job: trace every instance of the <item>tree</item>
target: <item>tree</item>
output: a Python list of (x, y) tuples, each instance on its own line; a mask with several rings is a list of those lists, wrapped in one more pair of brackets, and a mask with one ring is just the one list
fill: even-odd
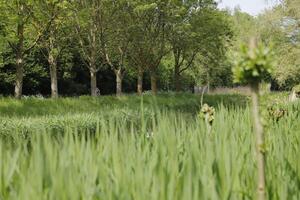
[(300, 2), (296, 0), (284, 0), (272, 9), (266, 12), (259, 16), (257, 20), (258, 28), (258, 32), (262, 41), (266, 44), (272, 43), (277, 56), (278, 63), (272, 75), (273, 79), (279, 84), (280, 88), (285, 89), (292, 89), (294, 85), (300, 84), (300, 61), (299, 57), (300, 51), (299, 52), (300, 42), (300, 14), (299, 16), (300, 8)]
[(103, 46), (103, 51), (105, 55), (106, 62), (114, 72), (116, 77), (116, 93), (119, 97), (122, 93), (122, 84), (123, 78), (125, 74), (127, 66), (127, 57), (130, 39), (130, 17), (129, 12), (130, 14), (130, 8), (128, 5), (127, 1), (116, 1), (118, 2), (109, 1), (106, 5), (107, 10), (115, 14), (107, 14), (105, 15), (109, 18), (109, 22), (107, 26), (107, 31), (104, 33), (105, 43)]
[[(175, 80), (177, 91), (183, 86), (193, 84), (190, 74), (202, 67), (209, 76), (209, 80), (214, 79), (215, 75), (222, 71), (223, 56), (230, 33), (226, 19), (227, 14), (218, 10), (213, 0), (200, 1), (196, 0), (183, 1), (179, 0), (85, 0), (18, 0), (10, 1), (6, 0), (0, 2), (1, 7), (5, 12), (0, 12), (0, 33), (6, 37), (0, 37), (0, 43), (9, 45), (13, 48), (7, 48), (3, 45), (0, 55), (6, 63), (1, 64), (0, 73), (1, 79), (0, 87), (7, 95), (11, 89), (12, 71), (11, 57), (19, 57), (14, 61), (17, 70), (16, 93), (20, 94), (20, 90), (23, 80), (33, 83), (39, 92), (48, 95), (49, 86), (51, 81), (51, 96), (55, 98), (58, 96), (58, 80), (61, 81), (60, 92), (70, 94), (83, 94), (91, 87), (91, 95), (96, 96), (99, 92), (96, 85), (101, 82), (101, 88), (106, 89), (105, 93), (110, 93), (116, 91), (119, 96), (123, 90), (132, 90), (133, 82), (137, 81), (137, 90), (140, 95), (143, 90), (143, 82), (150, 86), (154, 95), (158, 91), (158, 80), (160, 89), (169, 89), (170, 82)], [(32, 93), (31, 89), (25, 86), (24, 93)], [(150, 74), (150, 79), (143, 77), (145, 73)], [(50, 76), (45, 72), (50, 71)]]
[(247, 13), (241, 11), (239, 7), (236, 7), (233, 12), (233, 14), (231, 18), (232, 23), (232, 27), (234, 35), (233, 40), (233, 47), (234, 51), (239, 50), (240, 46), (245, 43), (247, 43), (250, 39), (250, 38), (254, 36), (258, 37), (259, 34), (257, 21), (254, 17)]
[(39, 12), (41, 14), (37, 17), (44, 20), (42, 22), (48, 21), (50, 19), (55, 18), (49, 28), (49, 30), (43, 38), (41, 42), (41, 46), (46, 50), (47, 54), (45, 55), (47, 59), (49, 66), (50, 75), (51, 83), (51, 94), (52, 98), (57, 98), (58, 96), (57, 71), (58, 59), (64, 48), (63, 46), (65, 43), (67, 35), (66, 24), (67, 23), (64, 19), (66, 18), (67, 14), (66, 10), (67, 2), (64, 0), (53, 0), (49, 1), (42, 1)]
[(104, 37), (106, 29), (107, 22), (105, 18), (104, 12), (105, 12), (103, 5), (103, 0), (80, 1), (70, 0), (69, 3), (69, 7), (72, 13), (72, 16), (75, 23), (74, 25), (75, 35), (78, 39), (80, 50), (82, 56), (86, 62), (85, 64), (89, 70), (90, 76), (91, 96), (97, 96), (98, 91), (97, 84), (97, 72), (99, 71), (99, 67), (103, 65), (105, 58), (103, 48), (105, 44)]
[[(190, 9), (193, 4), (185, 2), (180, 3), (182, 4), (177, 4), (171, 12), (173, 12), (173, 18), (171, 18), (171, 29), (170, 34), (168, 38), (173, 56), (174, 60), (174, 77), (175, 87), (176, 91), (180, 91), (181, 87), (180, 81), (181, 77), (180, 76), (182, 72), (189, 68), (192, 64), (198, 52), (198, 42), (200, 41), (195, 41), (195, 32), (193, 32), (195, 27), (192, 27), (191, 22), (191, 18), (195, 15), (191, 13)], [(184, 65), (186, 61), (186, 66)]]
[(31, 0), (3, 0), (1, 5), (3, 9), (1, 9), (6, 17), (7, 22), (6, 26), (7, 30), (5, 39), (8, 43), (15, 55), (16, 76), (15, 81), (15, 97), (19, 99), (22, 95), (23, 82), (24, 74), (24, 57), (36, 46), (43, 36), (48, 29), (54, 18), (50, 18), (45, 24), (39, 24), (42, 26), (34, 26), (33, 23), (37, 18), (34, 17), (35, 13), (34, 9), (35, 10), (40, 4)]
[(232, 34), (228, 19), (229, 17), (226, 12), (217, 11), (214, 1), (209, 1), (199, 2), (197, 1), (192, 4), (187, 4), (183, 3), (183, 9), (181, 9), (181, 14), (176, 15), (179, 16), (172, 25), (172, 31), (169, 38), (174, 60), (174, 79), (176, 91), (179, 91), (181, 86), (180, 81), (182, 73), (192, 67), (196, 59), (200, 57), (206, 60), (202, 63), (209, 61), (210, 64), (224, 54), (228, 40), (231, 38)]
[(159, 1), (135, 1), (133, 5), (131, 16), (131, 39), (129, 54), (131, 61), (136, 65), (138, 77), (138, 83), (137, 89), (139, 94), (142, 94), (142, 89), (143, 75), (146, 69), (149, 70), (151, 79), (151, 89), (153, 94), (157, 94), (157, 70), (162, 59), (167, 53), (166, 44), (166, 33), (167, 31), (166, 24), (167, 26), (165, 13), (170, 2), (161, 0)]

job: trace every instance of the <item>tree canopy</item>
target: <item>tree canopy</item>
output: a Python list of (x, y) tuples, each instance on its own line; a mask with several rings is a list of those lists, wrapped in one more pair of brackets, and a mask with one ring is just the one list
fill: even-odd
[(299, 25), (300, 21), (299, 2), (295, 0), (286, 0), (277, 6), (256, 17), (251, 16), (236, 9), (232, 12), (218, 9), (216, 0), (190, 0), (186, 1), (176, 0), (161, 0), (157, 1), (141, 0), (49, 0), (45, 1), (15, 0), (11, 1), (3, 0), (0, 5), (0, 93), (4, 95), (10, 95), (14, 93), (18, 99), (23, 95), (36, 94), (50, 95), (55, 98), (59, 95), (80, 95), (89, 93), (94, 96), (102, 94), (114, 94), (120, 95), (124, 92), (141, 92), (151, 89), (154, 94), (161, 90), (173, 90), (177, 91), (188, 90), (194, 86), (206, 84), (213, 87), (222, 86), (233, 86), (231, 67), (233, 66), (231, 52), (238, 50), (241, 44), (247, 43), (252, 36), (256, 36), (264, 43), (268, 45), (272, 43), (278, 64), (272, 75), (272, 82), (280, 89), (288, 89), (299, 82), (299, 40), (300, 36)]

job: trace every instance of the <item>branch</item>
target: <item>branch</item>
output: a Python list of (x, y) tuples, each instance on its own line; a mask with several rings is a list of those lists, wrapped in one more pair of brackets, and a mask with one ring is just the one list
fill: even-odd
[[(79, 43), (80, 44), (83, 55), (83, 59), (85, 60), (86, 58), (89, 62), (91, 59), (89, 55), (88, 57), (88, 53), (87, 55), (84, 45), (84, 42), (82, 38), (80, 32), (81, 34), (81, 29), (80, 24), (76, 10), (75, 12), (74, 10), (76, 23), (75, 30), (76, 32), (78, 37)], [(88, 63), (84, 61), (85, 65), (89, 67), (89, 64)]]
[(194, 53), (191, 58), (186, 67), (180, 70), (179, 73), (181, 73), (186, 70), (192, 65), (195, 58), (197, 54), (198, 53)]
[(24, 51), (23, 55), (29, 53), (37, 44), (41, 39), (43, 37), (44, 33), (48, 31), (54, 19), (56, 18), (57, 14), (55, 14), (55, 16), (54, 14), (50, 20), (49, 20), (47, 24), (43, 30), (43, 31), (40, 32), (35, 40), (30, 47), (29, 47)]
[[(42, 48), (40, 51), (43, 55), (45, 59), (48, 59), (48, 55), (44, 53), (44, 50)], [(48, 50), (46, 50), (49, 55), (49, 50), (50, 49), (46, 48)]]
[(105, 55), (105, 59), (107, 63), (115, 73), (117, 73), (117, 69), (118, 70), (116, 66), (112, 63), (109, 57), (108, 53), (106, 53), (105, 49), (103, 50)]
[(179, 61), (178, 65), (179, 67), (183, 65), (183, 64), (186, 59), (185, 57), (185, 53), (181, 53), (183, 54), (182, 57), (182, 58), (180, 62), (180, 52), (178, 56), (179, 56), (179, 59), (178, 57)]
[(110, 67), (114, 68), (112, 62), (110, 60), (109, 56), (105, 51), (105, 58), (107, 62), (107, 63)]
[(17, 50), (17, 49), (13, 43), (9, 41), (8, 42), (9, 45), (13, 50), (15, 53)]

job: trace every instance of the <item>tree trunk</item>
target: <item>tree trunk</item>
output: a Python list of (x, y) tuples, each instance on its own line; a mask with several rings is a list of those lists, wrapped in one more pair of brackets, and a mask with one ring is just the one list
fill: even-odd
[(137, 93), (140, 95), (142, 95), (143, 91), (143, 77), (144, 71), (142, 69), (138, 69), (138, 75), (137, 79), (138, 77), (137, 84)]
[(210, 93), (210, 76), (208, 71), (207, 74), (207, 93)]
[(151, 72), (150, 74), (151, 82), (151, 90), (153, 95), (156, 95), (157, 93), (157, 77), (155, 72)]
[(54, 63), (49, 63), (50, 67), (50, 71), (51, 83), (51, 97), (54, 98), (58, 98), (58, 91), (57, 76), (57, 66), (56, 62), (52, 62)]
[(90, 61), (89, 66), (91, 78), (90, 82), (91, 90), (91, 96), (97, 96), (98, 89), (97, 88), (97, 77), (96, 60), (96, 38), (95, 31), (93, 28), (91, 32), (92, 40), (90, 55)]
[(54, 54), (54, 51), (55, 47), (54, 42), (53, 31), (50, 31), (49, 45), (48, 56), (48, 61), (50, 70), (51, 86), (51, 97), (54, 98), (58, 98), (58, 92), (57, 75), (57, 55)]
[(263, 127), (260, 121), (259, 106), (259, 84), (255, 84), (251, 86), (252, 90), (251, 95), (252, 93), (252, 111), (253, 117), (254, 127), (256, 138), (256, 145), (257, 157), (258, 177), (258, 184), (257, 182), (258, 190), (258, 200), (264, 200), (265, 198), (265, 155), (264, 150), (265, 152), (264, 145), (264, 138)]
[[(95, 96), (94, 97), (98, 95), (97, 80), (97, 74), (96, 59), (97, 49), (96, 45), (97, 41), (96, 39), (97, 29), (96, 23), (94, 23), (94, 24), (90, 30), (91, 41), (90, 48), (90, 66), (89, 66), (91, 77), (91, 84), (90, 82), (91, 88), (91, 96)], [(93, 14), (92, 12), (93, 20), (95, 20), (96, 14), (95, 9), (93, 9)]]
[[(16, 53), (16, 71), (15, 90), (15, 98), (20, 99), (22, 95), (23, 82), (24, 70), (24, 64), (23, 66), (24, 60), (23, 56), (24, 52), (24, 25), (22, 20), (21, 19), (20, 22), (18, 24), (17, 31), (18, 41)], [(20, 18), (22, 19), (22, 17)]]
[(174, 75), (174, 79), (175, 87), (176, 92), (180, 92), (181, 90), (181, 81), (180, 70), (179, 66), (177, 66), (175, 65)]
[(22, 58), (18, 56), (20, 58), (17, 58), (16, 71), (15, 89), (15, 98), (20, 99), (22, 96), (23, 80), (23, 75), (24, 71), (23, 66), (23, 58)]
[(115, 69), (116, 81), (116, 94), (117, 96), (121, 96), (122, 94), (122, 81), (123, 77), (122, 70), (120, 69), (116, 70)]
[(90, 82), (91, 88), (91, 96), (95, 96), (93, 97), (97, 96), (97, 77), (96, 70), (92, 69), (90, 71), (91, 78)]

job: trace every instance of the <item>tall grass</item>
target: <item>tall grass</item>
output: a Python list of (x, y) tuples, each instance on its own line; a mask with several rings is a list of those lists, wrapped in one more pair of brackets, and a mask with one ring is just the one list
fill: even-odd
[[(20, 101), (12, 98), (0, 98), (0, 116), (11, 117), (35, 117), (49, 115), (81, 114), (84, 113), (104, 113), (117, 109), (125, 109), (135, 110), (139, 107), (142, 97), (144, 106), (148, 108), (166, 109), (183, 112), (194, 113), (198, 111), (200, 104), (201, 96), (185, 93), (181, 94), (165, 93), (155, 97), (151, 95), (143, 95), (143, 97), (132, 95), (125, 95), (117, 98), (113, 96), (106, 96), (99, 98), (95, 98), (88, 96), (83, 96), (75, 98), (44, 99), (29, 97)], [(221, 103), (228, 107), (238, 107), (245, 106), (248, 99), (240, 95), (210, 95), (205, 97), (203, 101), (208, 102), (213, 106), (216, 106)]]
[[(3, 128), (7, 128), (6, 136), (0, 140), (0, 199), (63, 199), (196, 199), (256, 199), (256, 179), (255, 148), (251, 127), (251, 120), (249, 108), (247, 104), (240, 106), (229, 106), (223, 101), (216, 102), (216, 112), (211, 134), (206, 133), (205, 122), (197, 118), (196, 112), (200, 109), (195, 105), (195, 109), (188, 112), (179, 111), (177, 105), (181, 103), (181, 107), (188, 107), (190, 102), (198, 101), (198, 97), (186, 98), (186, 104), (182, 101), (185, 97), (177, 96), (177, 100), (170, 96), (160, 97), (154, 101), (161, 101), (160, 105), (154, 102), (148, 103), (146, 98), (142, 109), (139, 101), (128, 97), (130, 106), (121, 108), (112, 106), (105, 111), (89, 113), (64, 114), (60, 109), (53, 111), (52, 115), (45, 116), (39, 113), (39, 109), (34, 107), (32, 116), (24, 115), (20, 112), (7, 113), (1, 117), (2, 121), (7, 119), (6, 125), (0, 125), (1, 135), (5, 134)], [(278, 122), (269, 121), (267, 128), (266, 140), (267, 144), (267, 198), (272, 199), (300, 199), (300, 132), (299, 113), (292, 112)], [(287, 107), (291, 111), (299, 111), (300, 105), (292, 105)], [(174, 103), (174, 107), (163, 105), (162, 101)], [(19, 123), (19, 129), (15, 128), (12, 123)], [(27, 129), (26, 137), (21, 133)], [(76, 100), (69, 99), (76, 105)], [(12, 101), (4, 100), (10, 105)], [(44, 103), (50, 107), (54, 105)], [(94, 109), (101, 109), (95, 105)], [(211, 98), (207, 97), (206, 102)]]

